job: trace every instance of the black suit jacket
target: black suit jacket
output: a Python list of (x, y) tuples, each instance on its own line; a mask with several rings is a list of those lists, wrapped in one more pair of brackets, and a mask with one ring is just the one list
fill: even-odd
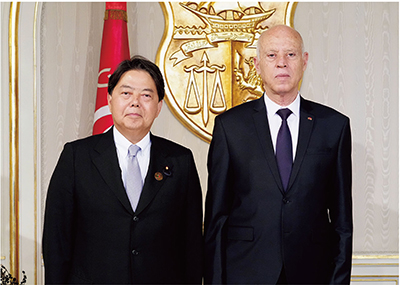
[[(50, 182), (47, 196), (43, 238), (43, 250), (46, 284), (87, 283), (125, 284), (130, 283), (136, 284), (201, 283), (202, 271), (202, 195), (197, 172), (191, 151), (170, 141), (151, 135), (151, 147), (150, 164), (136, 212), (132, 210), (123, 185), (112, 129), (107, 133), (82, 139), (65, 145)], [(162, 180), (154, 178), (157, 172), (162, 174)]]
[(275, 284), (284, 265), (289, 284), (325, 284), (350, 283), (352, 245), (351, 150), (351, 139), (349, 121), (347, 117), (330, 108), (301, 98), (298, 145), (287, 192), (283, 190), (271, 139), (264, 98), (235, 107), (216, 118), (212, 141), (210, 147), (208, 162), (209, 178), (206, 202), (205, 225), (205, 283)]

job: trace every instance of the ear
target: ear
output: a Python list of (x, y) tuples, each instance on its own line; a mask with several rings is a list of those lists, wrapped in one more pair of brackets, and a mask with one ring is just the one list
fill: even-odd
[(259, 63), (258, 59), (259, 58), (255, 57), (253, 59), (255, 70), (256, 68), (257, 74), (260, 74)]
[(107, 101), (110, 112), (111, 112), (111, 105), (112, 97), (108, 92), (107, 95)]
[(307, 65), (309, 56), (308, 52), (304, 52), (303, 55), (303, 73), (306, 69)]
[(157, 112), (157, 116), (156, 116), (157, 118), (160, 113), (162, 108), (163, 102), (163, 100), (160, 100), (158, 103), (157, 109), (158, 108)]

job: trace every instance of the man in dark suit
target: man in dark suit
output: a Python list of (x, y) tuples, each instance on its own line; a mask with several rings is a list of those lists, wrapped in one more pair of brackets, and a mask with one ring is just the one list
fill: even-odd
[(307, 65), (308, 53), (303, 51), (303, 42), (299, 33), (288, 26), (275, 26), (264, 32), (258, 40), (257, 56), (254, 60), (256, 68), (262, 79), (265, 92), (261, 98), (235, 107), (216, 118), (208, 160), (209, 179), (205, 213), (205, 284), (350, 284), (352, 246), (351, 139), (349, 119), (333, 109), (307, 100), (300, 96), (298, 87)]
[[(110, 78), (108, 88), (108, 104), (114, 120), (114, 127), (105, 133), (72, 142), (65, 145), (51, 179), (47, 195), (43, 239), (43, 251), (46, 284), (202, 284), (202, 197), (199, 179), (192, 154), (190, 150), (170, 141), (150, 134), (150, 127), (161, 110), (164, 93), (164, 85), (161, 73), (156, 65), (143, 57), (136, 56), (121, 63)], [(138, 146), (139, 151), (130, 157), (130, 145)], [(135, 183), (144, 184), (138, 191)], [(137, 179), (130, 179), (137, 174)]]

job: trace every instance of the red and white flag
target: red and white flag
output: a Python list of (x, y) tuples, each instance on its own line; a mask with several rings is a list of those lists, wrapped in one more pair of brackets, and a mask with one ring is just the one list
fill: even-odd
[(102, 133), (108, 130), (113, 124), (112, 118), (107, 101), (107, 90), (109, 78), (121, 61), (130, 58), (127, 25), (127, 17), (126, 2), (107, 2), (106, 5), (103, 31), (98, 80), (98, 84), (95, 111), (93, 130), (93, 135)]

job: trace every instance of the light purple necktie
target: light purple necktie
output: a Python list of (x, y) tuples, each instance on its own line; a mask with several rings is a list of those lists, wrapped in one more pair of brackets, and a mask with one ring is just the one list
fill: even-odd
[(137, 158), (137, 154), (140, 149), (137, 145), (131, 145), (128, 150), (128, 164), (126, 178), (126, 191), (132, 207), (134, 211), (136, 210), (140, 195), (142, 190), (143, 184), (140, 169)]
[(278, 133), (276, 147), (276, 158), (284, 190), (286, 192), (287, 188), (292, 168), (293, 161), (292, 146), (292, 141), (290, 131), (287, 123), (287, 119), (292, 112), (290, 109), (284, 108), (286, 109), (281, 109), (276, 112), (282, 119), (282, 123)]

